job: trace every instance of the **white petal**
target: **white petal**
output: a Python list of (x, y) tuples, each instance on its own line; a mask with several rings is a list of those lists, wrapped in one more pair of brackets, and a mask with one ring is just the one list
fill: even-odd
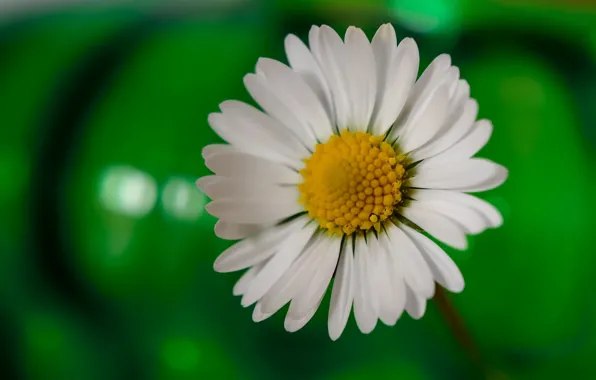
[(400, 306), (396, 302), (398, 300), (395, 293), (394, 282), (391, 276), (396, 275), (393, 271), (393, 261), (387, 249), (371, 234), (367, 239), (367, 243), (372, 256), (374, 259), (374, 267), (372, 276), (373, 282), (373, 290), (377, 297), (379, 319), (385, 324), (390, 326), (395, 324), (400, 312), (396, 309)]
[[(251, 285), (242, 298), (241, 304), (246, 307), (252, 304), (264, 296), (266, 293), (285, 272), (304, 249), (316, 229), (315, 223), (310, 223), (301, 229), (286, 236), (284, 240), (280, 245), (277, 251), (265, 265), (252, 282)], [(304, 221), (305, 218), (299, 218)]]
[(349, 126), (356, 130), (363, 131), (367, 130), (374, 107), (376, 98), (377, 79), (376, 74), (375, 60), (372, 48), (366, 36), (362, 30), (351, 26), (347, 29), (345, 39), (345, 47), (349, 60), (343, 62), (347, 67), (349, 74), (347, 85), (350, 92), (351, 118)]
[(291, 318), (296, 319), (308, 313), (317, 302), (325, 294), (337, 265), (340, 251), (341, 239), (337, 238), (326, 238), (318, 254), (323, 256), (318, 269), (308, 285), (295, 296), (288, 312), (291, 316)]
[(500, 186), (505, 182), (508, 176), (508, 170), (504, 167), (497, 164), (496, 173), (488, 178), (484, 181), (476, 185), (470, 186), (463, 186), (456, 189), (456, 190), (468, 192), (480, 192), (490, 190)]
[(436, 281), (445, 288), (453, 292), (459, 292), (463, 291), (465, 283), (462, 275), (458, 267), (448, 255), (435, 243), (429, 238), (407, 226), (403, 225), (402, 228), (419, 248), (429, 266)]
[(275, 313), (287, 303), (301, 290), (308, 287), (318, 268), (323, 257), (326, 253), (323, 248), (328, 246), (323, 244), (325, 237), (315, 235), (304, 251), (279, 280), (274, 284), (261, 301), (263, 310), (269, 313)]
[(407, 205), (400, 213), (430, 234), (439, 240), (459, 250), (464, 250), (468, 247), (464, 228), (451, 219), (441, 214), (429, 209), (424, 208), (414, 201)]
[(448, 88), (443, 84), (431, 94), (427, 102), (419, 102), (420, 107), (415, 107), (403, 130), (403, 134), (399, 139), (399, 146), (402, 151), (407, 153), (423, 145), (432, 139), (439, 131), (445, 120), (449, 98), (448, 93)]
[(378, 234), (381, 249), (385, 250), (388, 260), (388, 265), (387, 269), (391, 280), (391, 284), (393, 292), (393, 301), (390, 307), (388, 320), (383, 322), (390, 326), (395, 324), (403, 312), (406, 300), (406, 284), (403, 276), (404, 270), (403, 266), (399, 260), (398, 254), (392, 246), (387, 233)]
[(429, 199), (433, 197), (439, 198), (446, 202), (455, 203), (472, 208), (478, 212), (489, 221), (489, 225), (494, 228), (501, 226), (503, 222), (502, 214), (491, 204), (483, 200), (471, 195), (455, 191), (439, 190), (416, 190), (416, 199), (420, 199), (424, 197)]
[(424, 71), (413, 87), (400, 115), (392, 128), (391, 135), (395, 135), (401, 128), (405, 124), (411, 113), (418, 103), (425, 101), (436, 88), (443, 82), (445, 75), (451, 64), (451, 57), (446, 54), (441, 54), (434, 59), (431, 63)]
[(454, 97), (456, 93), (457, 87), (458, 89), (460, 71), (458, 67), (454, 66), (450, 66), (447, 70), (444, 75), (443, 84), (447, 85), (448, 89), (448, 97), (450, 100), (450, 104), (451, 106), (451, 101)]
[(275, 313), (269, 313), (263, 312), (261, 303), (259, 300), (255, 306), (253, 310), (252, 318), (255, 323), (261, 322), (262, 321), (268, 318), (274, 314)]
[(215, 225), (214, 229), (216, 236), (222, 239), (229, 240), (237, 240), (249, 237), (250, 236), (255, 235), (265, 227), (261, 225), (249, 224), (240, 224), (219, 220)]
[(211, 186), (226, 180), (225, 178), (214, 175), (209, 175), (200, 178), (196, 180), (195, 185), (196, 183), (197, 188), (210, 198), (213, 199), (213, 196), (216, 196), (215, 191), (211, 192), (210, 190)]
[[(387, 92), (395, 91), (396, 87), (394, 82), (390, 83), (390, 78), (394, 78), (397, 76), (392, 65), (395, 62), (397, 41), (395, 31), (392, 25), (388, 23), (379, 27), (372, 40), (371, 44), (374, 54), (377, 77), (377, 92), (375, 108), (373, 112), (371, 132), (376, 135), (382, 135), (389, 127), (387, 124), (385, 114), (396, 107), (395, 102)], [(388, 123), (391, 125), (395, 118)]]
[(425, 200), (421, 201), (412, 201), (416, 208), (428, 210), (438, 213), (456, 222), (462, 227), (467, 234), (478, 234), (489, 228), (489, 222), (477, 211), (465, 205), (455, 203), (451, 203), (440, 200)]
[(446, 122), (443, 128), (449, 128), (460, 118), (464, 111), (465, 106), (467, 102), (470, 98), (470, 86), (466, 80), (460, 80), (456, 82), (455, 91), (451, 96), (450, 94), (449, 110), (446, 118)]
[(243, 295), (249, 287), (253, 280), (266, 263), (266, 261), (263, 261), (257, 264), (256, 264), (249, 269), (240, 277), (236, 283), (233, 288), (233, 295), (238, 296)]
[[(245, 182), (243, 187), (237, 188), (227, 187), (228, 184), (241, 184), (243, 183), (229, 180), (229, 182), (221, 182), (210, 186), (209, 189), (222, 187), (217, 192), (217, 199), (205, 206), (206, 211), (216, 217), (224, 220), (242, 224), (266, 224), (273, 223), (297, 214), (303, 211), (303, 207), (298, 203), (299, 193), (297, 188), (293, 186), (250, 186)], [(245, 191), (246, 197), (242, 199), (241, 191)]]
[(395, 257), (403, 268), (404, 280), (417, 294), (426, 298), (431, 298), (434, 294), (435, 289), (432, 274), (427, 264), (417, 247), (402, 229), (392, 224), (387, 226), (387, 231)]
[(413, 152), (412, 157), (415, 160), (424, 159), (439, 154), (452, 146), (464, 136), (466, 135), (473, 125), (478, 113), (478, 103), (473, 99), (468, 99), (465, 104), (463, 111), (455, 123), (446, 126), (437, 137), (424, 146)]
[(372, 282), (370, 275), (372, 271), (371, 266), (373, 262), (367, 245), (363, 238), (356, 238), (355, 257), (355, 274), (354, 313), (357, 324), (362, 333), (367, 334), (373, 331), (377, 323), (377, 311), (375, 308), (375, 296), (372, 291)]
[[(233, 101), (226, 101), (219, 106), (225, 110), (224, 113), (211, 113), (208, 117), (209, 123), (214, 131), (222, 138), (239, 150), (277, 162), (282, 162), (289, 165), (296, 165), (304, 155), (299, 154), (292, 141), (293, 138), (287, 133), (282, 133), (283, 137), (277, 135), (264, 127), (264, 125), (253, 118), (243, 117), (236, 115), (236, 113), (246, 113), (248, 116), (248, 105), (241, 105), (244, 103)], [(230, 112), (237, 107), (242, 107), (242, 111), (234, 112)], [(255, 114), (260, 111), (254, 109)], [(266, 115), (262, 114), (266, 119)]]
[(247, 74), (244, 78), (244, 84), (250, 94), (261, 107), (266, 112), (278, 122), (285, 127), (279, 128), (281, 132), (286, 129), (290, 132), (290, 136), (295, 136), (306, 147), (312, 148), (317, 143), (313, 132), (302, 123), (297, 117), (294, 111), (281, 99), (272, 86), (263, 75)]
[(270, 257), (276, 250), (287, 234), (295, 231), (303, 226), (297, 223), (301, 222), (298, 217), (296, 220), (282, 225), (269, 228), (257, 235), (245, 239), (231, 246), (218, 256), (214, 264), (215, 271), (222, 273), (238, 271), (259, 263)]
[(235, 153), (215, 153), (205, 159), (205, 165), (216, 174), (224, 177), (251, 180), (251, 181), (272, 184), (298, 184), (301, 180), (300, 174), (287, 166), (259, 157), (243, 153), (237, 152)]
[(424, 314), (426, 310), (426, 300), (415, 293), (411, 288), (407, 287), (406, 292), (406, 301), (405, 308), (409, 315), (414, 319), (420, 319)]
[(444, 79), (446, 71), (451, 67), (451, 57), (447, 54), (441, 54), (434, 59), (424, 71), (414, 86), (412, 93), (408, 101), (414, 103), (421, 99), (423, 99), (441, 83)]
[[(470, 87), (466, 80), (456, 81), (455, 92), (450, 97), (448, 108), (444, 123), (435, 137), (424, 145), (412, 152), (410, 156), (413, 161), (417, 161), (428, 157), (428, 151), (433, 152), (445, 134), (450, 133), (450, 131), (458, 120), (463, 116), (466, 111), (466, 105), (470, 99)], [(470, 122), (473, 122), (477, 114), (474, 114)], [(472, 101), (473, 106), (476, 101)], [(458, 68), (452, 67), (453, 70)]]
[(262, 73), (273, 90), (277, 95), (294, 114), (304, 127), (309, 129), (319, 141), (326, 141), (333, 133), (330, 121), (326, 112), (320, 100), (312, 89), (303, 79), (299, 74), (280, 62), (266, 58), (260, 58), (257, 64), (257, 71)]
[(416, 174), (410, 181), (410, 187), (437, 189), (447, 189), (464, 191), (468, 192), (475, 191), (483, 191), (491, 189), (500, 185), (506, 180), (508, 172), (504, 167), (489, 160), (477, 158), (473, 158), (465, 161), (460, 161), (456, 163), (448, 162), (434, 165), (428, 168), (423, 166), (424, 162), (416, 168)]
[(427, 202), (434, 204), (451, 205), (459, 209), (466, 208), (473, 210), (479, 214), (486, 222), (486, 227), (491, 227), (495, 228), (500, 226), (503, 221), (501, 214), (496, 208), (489, 203), (476, 197), (463, 193), (455, 191), (418, 189), (412, 193), (413, 198), (419, 201)]
[(383, 135), (396, 120), (403, 108), (416, 79), (419, 63), (419, 55), (418, 48), (414, 40), (410, 38), (403, 39), (395, 50), (396, 41), (394, 28), (389, 24), (385, 24), (379, 30), (373, 39), (372, 44), (376, 59), (378, 80), (377, 85), (377, 98), (372, 120), (372, 133), (376, 135)]
[[(347, 58), (345, 45), (337, 33), (330, 27), (324, 25), (317, 29), (311, 29), (311, 48), (321, 67), (329, 85), (334, 106), (336, 124), (339, 130), (344, 129), (348, 127), (350, 111), (350, 102), (348, 92), (347, 82), (349, 73), (346, 72), (346, 62)], [(317, 49), (313, 46), (318, 36)]]
[(215, 154), (222, 153), (233, 153), (240, 152), (239, 150), (231, 145), (227, 144), (212, 144), (205, 146), (202, 151), (202, 155), (204, 159), (206, 159), (211, 156)]
[(318, 309), (323, 298), (322, 296), (309, 311), (304, 315), (300, 317), (294, 318), (292, 313), (288, 312), (284, 321), (284, 328), (289, 332), (295, 332), (299, 330), (305, 326), (312, 318)]
[(328, 321), (328, 329), (330, 338), (334, 341), (338, 339), (344, 330), (348, 320), (352, 306), (354, 295), (354, 254), (351, 242), (346, 242), (343, 246), (332, 291), (331, 298)]
[(281, 191), (282, 193), (290, 191), (294, 186), (286, 186), (271, 184), (265, 184), (257, 182), (244, 178), (228, 178), (216, 175), (212, 176), (203, 177), (196, 182), (199, 188), (210, 198), (214, 200), (231, 199), (235, 200), (250, 199), (259, 199), (277, 192)]
[(288, 61), (293, 70), (299, 73), (307, 84), (311, 87), (318, 97), (325, 109), (331, 123), (335, 124), (334, 114), (329, 87), (323, 74), (319, 66), (311, 52), (308, 48), (299, 38), (291, 34), (285, 38), (285, 48)]
[(491, 122), (487, 120), (481, 120), (476, 122), (467, 135), (454, 145), (442, 153), (429, 159), (429, 163), (424, 166), (432, 166), (432, 164), (443, 162), (450, 162), (459, 161), (471, 158), (473, 156), (484, 147), (489, 140), (492, 133), (493, 127)]
[(321, 37), (320, 28), (316, 25), (311, 27), (308, 38), (309, 38), (309, 48), (318, 64), (324, 77), (324, 72), (320, 63), (320, 61), (322, 54)]

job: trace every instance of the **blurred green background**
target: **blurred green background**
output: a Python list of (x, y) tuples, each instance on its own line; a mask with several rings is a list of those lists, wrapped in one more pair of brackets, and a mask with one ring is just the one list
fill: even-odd
[[(0, 315), (1, 379), (169, 379), (527, 379), (596, 378), (596, 322), (594, 232), (596, 168), (596, 4), (591, 1), (438, 0), (164, 1), (94, 1), (40, 6), (21, 1), (0, 2)], [(250, 100), (241, 81), (262, 55), (284, 60), (283, 39), (290, 32), (305, 38), (311, 25), (324, 23), (344, 31), (348, 25), (361, 26), (371, 38), (378, 25), (392, 21), (400, 37), (415, 36), (425, 65), (438, 53), (449, 51), (480, 104), (480, 117), (494, 121), (494, 137), (481, 154), (510, 168), (510, 178), (503, 187), (481, 195), (503, 211), (505, 226), (471, 238), (468, 252), (448, 251), (460, 267), (468, 283), (463, 294), (449, 296), (482, 357), (480, 361), (464, 347), (433, 301), (421, 322), (404, 316), (393, 329), (381, 325), (369, 336), (360, 335), (352, 319), (340, 341), (330, 342), (326, 330), (327, 304), (302, 331), (292, 334), (283, 330), (283, 312), (260, 324), (252, 323), (250, 309), (243, 309), (231, 289), (239, 274), (214, 274), (212, 260), (230, 244), (213, 236), (214, 219), (204, 212), (205, 197), (194, 187), (194, 179), (207, 173), (200, 154), (203, 146), (218, 140), (205, 120), (226, 99)]]

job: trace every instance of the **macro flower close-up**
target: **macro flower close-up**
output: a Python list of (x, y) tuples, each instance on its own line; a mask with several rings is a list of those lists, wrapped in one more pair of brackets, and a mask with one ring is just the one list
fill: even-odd
[(318, 310), (325, 293), (332, 288), (327, 330), (332, 340), (340, 338), (352, 311), (361, 333), (370, 333), (379, 322), (393, 326), (405, 311), (415, 320), (424, 316), (427, 300), (435, 295), (435, 282), (451, 292), (462, 292), (465, 283), (459, 268), (434, 240), (461, 251), (467, 248), (467, 237), (502, 225), (502, 216), (493, 205), (470, 194), (500, 187), (507, 178), (507, 168), (486, 159), (474, 157), (490, 138), (494, 128), (489, 120), (477, 120), (478, 104), (471, 96), (470, 87), (446, 53), (438, 56), (425, 69), (421, 69), (417, 43), (409, 37), (398, 42), (392, 25), (382, 25), (370, 41), (361, 29), (349, 26), (343, 39), (330, 26), (312, 27), (306, 44), (292, 34), (284, 39), (288, 65), (268, 58), (258, 59), (255, 73), (244, 76), (245, 87), (261, 109), (233, 99), (220, 103), (220, 112), (208, 115), (209, 125), (227, 144), (211, 144), (202, 149), (206, 165), (214, 174), (199, 178), (196, 185), (212, 200), (205, 209), (218, 220), (214, 234), (223, 239), (239, 241), (219, 255), (213, 268), (220, 273), (246, 270), (233, 289), (244, 307), (254, 305), (253, 320), (259, 323), (290, 303), (285, 319), (285, 330), (292, 332), (303, 328)]
[(0, 332), (4, 345), (0, 379), (49, 380), (201, 380), (525, 380), (596, 379), (596, 305), (591, 292), (596, 274), (594, 239), (596, 200), (596, 1), (325, 0), (133, 1), (0, 0), (0, 248)]

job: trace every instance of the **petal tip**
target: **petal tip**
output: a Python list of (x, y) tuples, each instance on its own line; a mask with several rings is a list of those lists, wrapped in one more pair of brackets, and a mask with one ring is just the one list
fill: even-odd
[(463, 291), (465, 287), (465, 283), (461, 282), (463, 283), (452, 285), (448, 290), (452, 292), (453, 293), (459, 293), (463, 292)]
[(329, 331), (329, 336), (332, 341), (337, 341), (341, 335), (342, 334), (334, 331)]
[(220, 273), (225, 273), (224, 267), (220, 261), (221, 260), (217, 259), (216, 260), (213, 264), (213, 268), (215, 272)]
[(214, 125), (212, 124), (219, 122), (217, 121), (221, 119), (222, 114), (218, 112), (213, 112), (209, 114), (208, 115), (207, 120), (210, 125)]

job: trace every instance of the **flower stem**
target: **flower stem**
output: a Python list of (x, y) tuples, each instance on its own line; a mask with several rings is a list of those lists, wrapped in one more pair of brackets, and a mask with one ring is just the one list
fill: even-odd
[(434, 299), (449, 328), (469, 357), (485, 375), (487, 379), (506, 379), (507, 377), (503, 374), (490, 368), (483, 359), (480, 350), (468, 328), (466, 327), (465, 322), (447, 295), (444, 289), (437, 285)]

